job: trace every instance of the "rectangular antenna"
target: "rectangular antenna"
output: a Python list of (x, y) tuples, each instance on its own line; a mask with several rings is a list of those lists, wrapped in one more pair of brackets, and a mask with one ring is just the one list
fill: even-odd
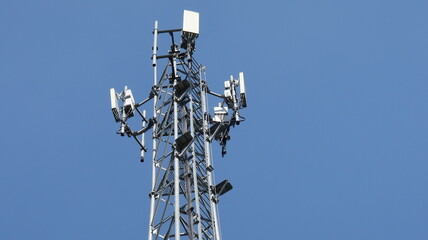
[(197, 34), (198, 36), (199, 32), (199, 14), (200, 13), (191, 11), (185, 10), (184, 9), (183, 22), (183, 32), (187, 32)]
[(244, 77), (244, 73), (242, 72), (240, 72), (239, 75), (239, 81), (240, 93), (241, 103), (243, 108), (246, 108), (247, 106), (246, 97), (246, 93)]
[(116, 92), (114, 88), (111, 88), (110, 90), (111, 104), (111, 108), (116, 122), (119, 122), (120, 120), (119, 109), (118, 100), (116, 94)]

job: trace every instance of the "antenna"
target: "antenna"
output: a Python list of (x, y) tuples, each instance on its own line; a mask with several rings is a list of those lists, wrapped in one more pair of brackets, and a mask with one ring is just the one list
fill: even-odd
[(245, 83), (244, 78), (244, 74), (245, 73), (241, 72), (239, 74), (239, 80), (240, 92), (241, 104), (242, 108), (246, 108), (247, 107), (246, 96)]
[[(246, 92), (243, 72), (239, 73), (239, 79), (231, 78), (224, 82), (224, 93), (220, 94), (210, 91), (205, 78), (205, 66), (199, 64), (193, 56), (199, 34), (199, 13), (184, 9), (182, 29), (160, 30), (155, 20), (152, 60), (154, 83), (145, 100), (136, 103), (131, 90), (126, 87), (119, 94), (114, 88), (110, 88), (111, 107), (115, 121), (120, 124), (117, 134), (134, 138), (140, 148), (140, 161), (145, 161), (147, 149), (145, 139), (145, 133), (151, 130), (152, 142), (151, 160), (152, 178), (150, 196), (150, 208), (148, 240), (171, 239), (208, 239), (221, 240), (217, 206), (220, 197), (233, 188), (227, 179), (215, 185), (214, 176), (214, 168), (211, 153), (212, 140), (218, 141), (222, 147), (222, 155), (226, 154), (226, 144), (230, 139), (230, 128), (245, 120), (238, 111), (246, 106)], [(172, 40), (169, 48), (159, 50), (165, 55), (158, 55), (158, 37), (167, 36)], [(221, 101), (214, 109), (214, 118), (208, 111), (207, 97), (208, 93)], [(128, 121), (133, 116), (141, 118), (141, 124), (133, 128)], [(139, 108), (144, 108), (153, 108), (153, 116), (147, 117), (147, 111)], [(181, 38), (180, 49), (174, 42), (178, 34)], [(160, 62), (164, 66), (159, 77), (157, 68)], [(148, 102), (154, 102), (149, 107)], [(236, 94), (239, 86), (240, 93)]]
[(112, 88), (110, 89), (111, 107), (112, 111), (116, 122), (120, 122), (119, 108), (117, 95), (114, 88)]
[(191, 11), (185, 10), (184, 9), (183, 18), (183, 27), (181, 37), (181, 48), (186, 49), (189, 56), (186, 57), (190, 58), (187, 60), (191, 60), (190, 56), (195, 48), (195, 42), (197, 38), (199, 35), (199, 13)]

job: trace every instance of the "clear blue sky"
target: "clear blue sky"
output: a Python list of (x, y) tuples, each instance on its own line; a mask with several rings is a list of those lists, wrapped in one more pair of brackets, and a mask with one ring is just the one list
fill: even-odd
[(201, 19), (196, 58), (207, 67), (207, 78), (212, 89), (221, 91), (224, 79), (243, 70), (246, 74), (249, 107), (241, 112), (248, 120), (233, 130), (228, 153), (222, 160), (218, 148), (214, 151), (217, 180), (230, 179), (235, 188), (219, 201), (223, 239), (361, 240), (365, 239), (428, 240), (428, 26), (428, 1), (339, 0), (231, 1), (52, 0), (24, 1), (17, 0), (0, 2), (0, 104), (1, 108), (0, 163), (0, 239), (14, 240), (39, 239), (83, 240), (90, 239), (145, 239), (147, 235), (150, 179), (150, 164), (139, 162), (138, 146), (132, 140), (115, 135), (116, 127), (109, 106), (109, 88), (121, 89), (125, 84), (132, 88), (137, 99), (145, 98), (152, 84), (151, 51), (153, 22), (159, 20), (160, 28), (180, 28), (183, 9), (199, 11)]

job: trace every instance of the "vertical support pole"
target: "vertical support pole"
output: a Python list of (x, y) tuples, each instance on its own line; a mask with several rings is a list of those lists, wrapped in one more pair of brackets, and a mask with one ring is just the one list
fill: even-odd
[[(185, 185), (184, 194), (186, 202), (186, 209), (185, 209), (187, 217), (187, 229), (188, 239), (190, 240), (194, 240), (195, 236), (193, 217), (192, 194), (192, 174), (190, 164), (190, 162), (195, 159), (191, 158), (189, 159), (187, 153), (182, 153), (184, 157), (183, 161), (184, 173), (183, 172), (184, 176), (183, 175)], [(187, 132), (188, 130), (187, 122), (185, 119), (182, 123), (182, 132)], [(185, 106), (181, 106), (182, 116), (184, 115), (188, 115), (189, 114)], [(192, 125), (192, 116), (190, 116), (190, 125)], [(190, 100), (190, 109), (191, 107), (192, 102)]]
[[(142, 129), (144, 129), (146, 125), (146, 110), (143, 110), (142, 116), (143, 115), (142, 125)], [(142, 147), (140, 154), (140, 161), (143, 162), (144, 162), (144, 156), (145, 152), (143, 148)], [(144, 147), (145, 145), (145, 134), (143, 131), (141, 138), (141, 143)]]
[[(156, 67), (157, 63), (157, 46), (158, 30), (158, 21), (155, 21), (154, 32), (153, 31), (154, 37), (153, 52), (152, 59), (152, 63), (153, 67)], [(156, 79), (155, 80), (156, 82)]]
[[(194, 190), (195, 204), (196, 210), (197, 226), (197, 230), (198, 234), (197, 239), (202, 239), (201, 215), (200, 209), (198, 181), (197, 167), (196, 164), (197, 158), (195, 150), (195, 143), (193, 140), (192, 145), (192, 168), (193, 180)], [(190, 128), (192, 137), (195, 138), (194, 120), (193, 99), (191, 95), (189, 95), (190, 101)]]
[(202, 69), (200, 69), (200, 77), (202, 106), (203, 116), (203, 131), (204, 135), (205, 153), (205, 157), (207, 168), (207, 173), (208, 187), (210, 199), (211, 213), (211, 218), (214, 230), (214, 240), (220, 240), (219, 228), (217, 219), (217, 211), (216, 204), (214, 201), (215, 196), (211, 189), (213, 185), (213, 177), (211, 172), (213, 168), (211, 160), (211, 154), (209, 138), (208, 134), (209, 128), (208, 116), (207, 107), (207, 99), (206, 101), (207, 87), (204, 79), (202, 79)]
[[(174, 201), (175, 211), (174, 215), (175, 227), (175, 239), (180, 240), (180, 187), (179, 182), (180, 184), (179, 174), (180, 174), (178, 153), (176, 147), (174, 150)], [(177, 97), (174, 91), (174, 104), (173, 102), (174, 108), (174, 140), (178, 139), (178, 108)], [(174, 83), (173, 81), (174, 90), (177, 84), (176, 67), (176, 58), (174, 52), (174, 57), (172, 58), (173, 74)], [(171, 49), (174, 50), (175, 46)]]
[[(156, 117), (157, 117), (157, 111), (156, 107), (158, 99), (158, 97), (155, 93), (154, 99), (153, 110), (153, 118), (155, 119), (153, 127), (152, 136), (153, 141), (152, 164), (152, 183), (150, 197), (150, 206), (149, 227), (148, 240), (152, 240), (154, 219), (155, 203), (155, 185), (156, 177), (155, 179), (156, 173), (156, 150), (157, 152), (156, 145), (156, 134), (158, 125)], [(152, 64), (153, 68), (153, 75), (154, 81), (153, 86), (156, 87), (157, 83), (157, 61), (156, 57), (157, 49), (158, 25), (158, 21), (155, 21), (154, 27), (154, 31), (153, 56)]]

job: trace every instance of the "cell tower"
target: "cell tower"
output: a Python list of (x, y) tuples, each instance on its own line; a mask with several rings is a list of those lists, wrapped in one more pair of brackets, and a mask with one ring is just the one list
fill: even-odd
[[(134, 137), (141, 149), (141, 162), (144, 162), (144, 155), (147, 150), (145, 142), (145, 134), (150, 129), (152, 133), (152, 182), (150, 196), (149, 240), (168, 239), (221, 239), (217, 205), (220, 196), (233, 188), (227, 179), (218, 184), (214, 184), (214, 170), (211, 153), (211, 144), (213, 140), (218, 141), (222, 148), (222, 155), (226, 154), (226, 143), (230, 138), (229, 133), (231, 127), (237, 125), (245, 119), (239, 114), (239, 110), (246, 107), (246, 95), (243, 72), (239, 73), (239, 79), (234, 79), (232, 75), (229, 80), (224, 82), (225, 89), (223, 94), (215, 93), (209, 90), (205, 77), (205, 67), (199, 64), (193, 56), (195, 48), (195, 42), (199, 34), (199, 13), (184, 10), (183, 29), (159, 30), (157, 20), (154, 25), (154, 37), (152, 61), (154, 72), (153, 78), (154, 82), (149, 94), (148, 98), (139, 103), (135, 102), (132, 91), (126, 87), (119, 93), (110, 88), (112, 112), (116, 121), (121, 124), (117, 133), (123, 136)], [(158, 37), (168, 35), (172, 42), (169, 50), (162, 55), (158, 55)], [(220, 98), (220, 104), (214, 108), (214, 116), (211, 116), (207, 108), (207, 93)], [(133, 131), (128, 120), (135, 115), (141, 117), (142, 122), (137, 131)], [(142, 111), (138, 108), (153, 100), (153, 117), (146, 117), (146, 110)], [(165, 65), (161, 70), (160, 78), (158, 75), (158, 62), (164, 61)], [(180, 43), (175, 42), (179, 34)], [(239, 86), (240, 94), (236, 93)]]

